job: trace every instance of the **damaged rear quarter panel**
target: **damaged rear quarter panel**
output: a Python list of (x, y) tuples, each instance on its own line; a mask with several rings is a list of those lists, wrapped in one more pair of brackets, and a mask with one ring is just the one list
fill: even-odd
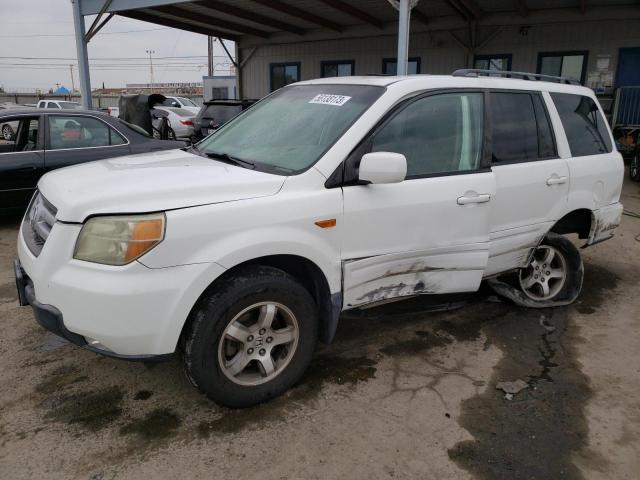
[(614, 236), (616, 228), (620, 225), (623, 209), (622, 203), (616, 203), (597, 209), (592, 212), (592, 218), (590, 234), (586, 245), (591, 245), (608, 239)]

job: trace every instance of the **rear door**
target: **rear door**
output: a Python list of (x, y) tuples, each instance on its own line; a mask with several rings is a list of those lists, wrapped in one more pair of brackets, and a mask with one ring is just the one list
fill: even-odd
[(43, 133), (41, 127), (41, 115), (22, 115), (14, 117), (5, 117), (0, 120), (0, 132), (4, 125), (9, 125), (13, 133), (8, 140), (4, 139), (0, 140), (0, 210), (7, 210), (21, 208), (27, 205), (36, 187), (38, 180), (44, 171)]
[(489, 95), (492, 136), (492, 168), (496, 182), (496, 196), (491, 218), (491, 248), (486, 276), (526, 265), (531, 248), (536, 246), (555, 221), (565, 213), (569, 189), (569, 169), (566, 161), (558, 156), (555, 139), (543, 97), (540, 92), (515, 91), (492, 91)]
[(388, 151), (405, 154), (408, 168), (406, 180), (398, 184), (356, 185), (344, 186), (344, 238), (342, 246), (344, 297), (343, 306), (347, 308), (415, 294), (474, 291), (478, 288), (487, 262), (489, 247), (489, 221), (495, 190), (494, 178), (488, 167), (484, 138), (484, 96), (483, 92), (459, 91), (426, 95), (406, 102), (370, 136), (349, 161), (358, 162), (362, 154), (371, 151)]
[(70, 165), (130, 154), (129, 142), (126, 137), (105, 122), (94, 116), (54, 113), (47, 115), (45, 167), (46, 171)]

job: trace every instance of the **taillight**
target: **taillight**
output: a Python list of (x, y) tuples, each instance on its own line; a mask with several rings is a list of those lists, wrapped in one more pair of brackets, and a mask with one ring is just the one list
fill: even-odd
[(192, 120), (180, 120), (180, 123), (187, 126), (193, 126), (193, 124)]

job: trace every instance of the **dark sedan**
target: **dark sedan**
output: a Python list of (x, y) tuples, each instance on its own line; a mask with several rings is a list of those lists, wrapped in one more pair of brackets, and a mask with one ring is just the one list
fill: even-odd
[(80, 163), (131, 154), (179, 148), (186, 146), (183, 142), (159, 140), (152, 138), (141, 128), (100, 112), (79, 110), (67, 111), (55, 111), (40, 109), (12, 109), (0, 111), (0, 133), (3, 126), (10, 126), (11, 135), (0, 137), (0, 213), (23, 209), (28, 203), (41, 176), (50, 170)]

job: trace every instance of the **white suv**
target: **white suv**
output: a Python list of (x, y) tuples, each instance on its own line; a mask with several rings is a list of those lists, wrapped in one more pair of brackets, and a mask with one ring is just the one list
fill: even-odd
[(193, 148), (111, 159), (58, 170), (43, 176), (20, 229), (16, 274), (21, 303), (32, 305), (38, 323), (90, 351), (127, 359), (156, 360), (180, 352), (189, 378), (214, 401), (230, 406), (245, 406), (271, 399), (296, 383), (310, 363), (317, 340), (331, 342), (341, 311), (414, 295), (476, 291), (484, 279), (497, 279), (498, 290), (523, 304), (538, 307), (568, 304), (579, 295), (583, 273), (579, 251), (562, 235), (575, 232), (589, 245), (610, 238), (620, 220), (623, 165), (593, 91), (567, 82), (484, 77), (473, 71), (460, 71), (451, 76), (357, 77), (313, 80), (290, 85), (264, 98)]

